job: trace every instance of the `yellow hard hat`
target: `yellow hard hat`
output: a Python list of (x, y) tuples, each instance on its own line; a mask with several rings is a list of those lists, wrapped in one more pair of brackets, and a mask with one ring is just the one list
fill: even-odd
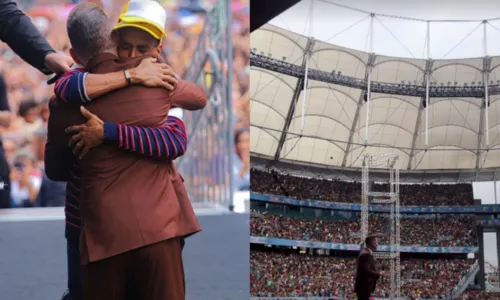
[(121, 13), (118, 22), (114, 27), (113, 30), (117, 30), (122, 28), (131, 27), (137, 28), (145, 31), (152, 35), (155, 39), (160, 40), (166, 35), (164, 28), (166, 21), (166, 11), (158, 2), (151, 0), (132, 0), (126, 4)]

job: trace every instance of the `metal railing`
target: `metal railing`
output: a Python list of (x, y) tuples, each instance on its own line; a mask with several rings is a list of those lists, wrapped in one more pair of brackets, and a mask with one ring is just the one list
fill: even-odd
[(478, 261), (476, 261), (471, 267), (465, 275), (459, 282), (452, 291), (447, 298), (448, 299), (454, 299), (461, 295), (466, 289), (469, 284), (473, 281), (477, 273), (478, 273), (479, 267)]
[(184, 77), (187, 80), (199, 83), (206, 89), (209, 99), (208, 103), (205, 109), (193, 112), (184, 112), (184, 119), (188, 136), (188, 149), (185, 155), (175, 162), (185, 180), (184, 184), (195, 207), (197, 204), (208, 207), (226, 207), (232, 209), (233, 194), (232, 181), (234, 153), (233, 113), (232, 104), (232, 63), (231, 18), (230, 2), (221, 0), (206, 14), (205, 25), (200, 34), (197, 46), (190, 65)]

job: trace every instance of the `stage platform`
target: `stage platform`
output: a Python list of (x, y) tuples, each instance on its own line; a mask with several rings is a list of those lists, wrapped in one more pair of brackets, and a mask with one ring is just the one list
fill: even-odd
[[(0, 300), (59, 300), (66, 286), (66, 262), (63, 208), (34, 208), (32, 209), (22, 209), (0, 210)], [(204, 230), (187, 240), (184, 255), (188, 300), (230, 300), (249, 299), (249, 215), (232, 213), (222, 208), (212, 208), (201, 205), (194, 205), (196, 213)]]

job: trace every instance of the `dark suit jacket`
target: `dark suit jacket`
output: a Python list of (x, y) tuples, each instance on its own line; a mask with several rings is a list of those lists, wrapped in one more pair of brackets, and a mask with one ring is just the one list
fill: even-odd
[(361, 251), (359, 256), (357, 260), (357, 267), (355, 279), (355, 285), (354, 289), (356, 293), (369, 294), (373, 293), (375, 289), (377, 281), (381, 274), (378, 271), (375, 259), (369, 250), (366, 248)]
[[(122, 152), (114, 146), (102, 145), (91, 150), (80, 163), (82, 172), (80, 208), (82, 224), (81, 233), (81, 248), (82, 262), (101, 260), (122, 253), (171, 238), (188, 236), (201, 230), (189, 200), (181, 178), (172, 161), (161, 162), (131, 153)], [(131, 86), (108, 94), (91, 103), (87, 108), (102, 119), (111, 122), (140, 126), (160, 126), (166, 122), (171, 105), (183, 108), (202, 108), (206, 103), (206, 94), (202, 88), (193, 83), (179, 81), (177, 88), (172, 93), (162, 88), (148, 88), (140, 86)], [(68, 164), (75, 161), (68, 146), (69, 136), (63, 130), (68, 126), (84, 122), (78, 107), (52, 99), (50, 106), (49, 132), (46, 148), (46, 174), (58, 176), (57, 172), (67, 172)], [(116, 56), (107, 53), (99, 55), (88, 64), (88, 69), (95, 73), (106, 73), (133, 67), (139, 64), (140, 58), (121, 63), (116, 60)], [(147, 142), (156, 143), (164, 142), (159, 138)]]
[(40, 33), (29, 17), (24, 14), (17, 6), (16, 2), (12, 0), (0, 0), (0, 39), (11, 47), (14, 52), (31, 65), (47, 75), (53, 73), (45, 67), (45, 57), (48, 53), (55, 52), (48, 42)]

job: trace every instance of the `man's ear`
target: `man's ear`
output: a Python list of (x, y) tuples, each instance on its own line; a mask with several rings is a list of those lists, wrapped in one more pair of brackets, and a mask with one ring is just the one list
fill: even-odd
[(163, 47), (163, 45), (160, 41), (160, 43), (155, 49), (156, 54), (157, 56), (161, 56), (162, 51)]
[(120, 38), (118, 31), (119, 30), (113, 30), (111, 33), (110, 39), (117, 45), (118, 45)]
[(78, 64), (82, 65), (81, 61), (80, 60), (76, 54), (73, 48), (71, 48), (70, 47), (69, 52), (74, 61)]

